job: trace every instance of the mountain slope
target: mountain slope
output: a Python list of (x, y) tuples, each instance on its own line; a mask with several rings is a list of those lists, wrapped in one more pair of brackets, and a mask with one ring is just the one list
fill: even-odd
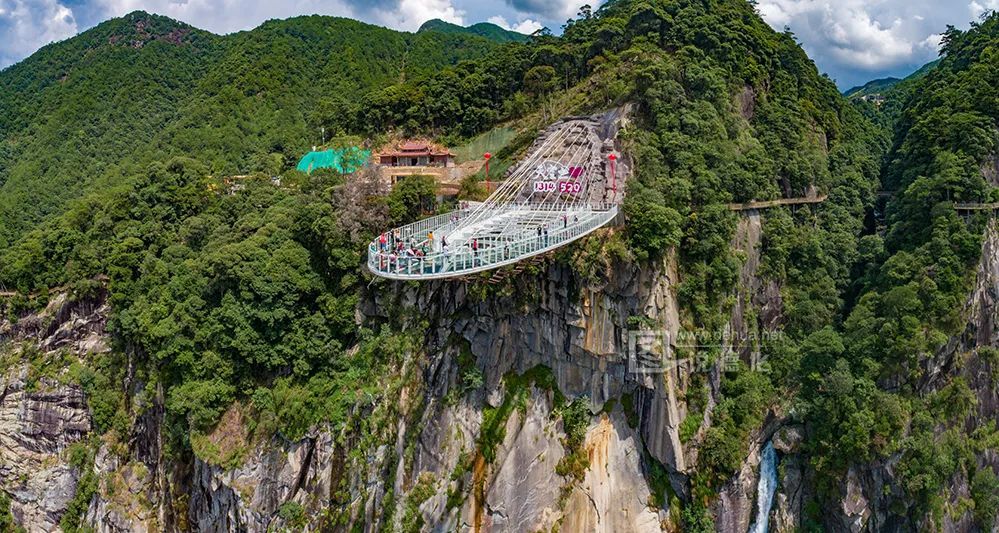
[(238, 174), (261, 168), (266, 155), (274, 153), (285, 160), (281, 169), (317, 141), (319, 126), (342, 132), (344, 117), (368, 92), (408, 77), (421, 78), (464, 59), (480, 57), (493, 46), (489, 40), (473, 35), (432, 33), (406, 34), (345, 19), (315, 16), (268, 22), (255, 30), (219, 37), (156, 15), (136, 12), (100, 25), (72, 39), (46, 47), (20, 63), (0, 72), (0, 225), (0, 250), (47, 216), (61, 211), (66, 202), (94, 188), (111, 186), (150, 161), (174, 154), (200, 157), (209, 162), (216, 173)]
[(845, 97), (853, 99), (871, 95), (889, 93), (896, 86), (903, 83), (907, 84), (911, 84), (921, 79), (938, 66), (941, 60), (937, 59), (924, 65), (903, 79), (891, 77), (873, 80), (861, 86), (854, 87), (848, 90), (843, 93)]
[(899, 78), (889, 77), (880, 79), (873, 80), (861, 86), (854, 87), (844, 92), (844, 96), (848, 98), (857, 98), (870, 95), (883, 93), (903, 80)]
[[(858, 281), (863, 290), (857, 304), (844, 322), (842, 343), (838, 346), (840, 377), (857, 388), (888, 390), (865, 398), (850, 391), (852, 407), (834, 407), (847, 391), (818, 393), (815, 400), (825, 403), (823, 440), (827, 443), (815, 450), (834, 461), (847, 464), (869, 480), (861, 484), (874, 516), (871, 529), (909, 520), (922, 529), (971, 531), (992, 529), (999, 518), (997, 462), (990, 450), (999, 437), (996, 426), (996, 380), (984, 377), (999, 368), (996, 352), (995, 306), (986, 294), (997, 290), (995, 277), (997, 228), (987, 213), (958, 212), (955, 203), (993, 202), (999, 199), (996, 160), (999, 118), (996, 51), (999, 47), (999, 16), (993, 14), (964, 32), (951, 28), (945, 35), (941, 61), (890, 91), (904, 91), (894, 123), (894, 143), (882, 174), (882, 187), (890, 192), (885, 216), (886, 232), (865, 237), (869, 258)], [(866, 465), (846, 444), (845, 432), (857, 433), (857, 412), (871, 410), (883, 415), (868, 422), (882, 424), (892, 419), (899, 432), (889, 433), (882, 452)], [(821, 357), (830, 358), (830, 350), (820, 350)]]
[[(967, 34), (949, 33), (945, 61), (918, 84), (898, 124), (895, 145), (823, 76), (790, 34), (774, 32), (744, 0), (618, 0), (573, 20), (562, 34), (486, 49), (481, 57), (438, 69), (458, 56), (432, 54), (426, 65), (397, 63), (396, 46), (440, 46), (438, 31), (407, 36), (336, 19), (306, 16), (222, 39), (191, 98), (134, 159), (150, 162), (107, 188), (94, 189), (0, 253), (0, 372), (12, 392), (0, 400), (5, 413), (44, 413), (35, 425), (8, 424), (0, 496), (0, 524), (26, 520), (29, 528), (268, 530), (418, 530), (743, 531), (765, 516), (778, 531), (988, 530), (997, 511), (994, 351), (997, 230), (983, 243), (949, 202), (992, 199), (981, 173), (994, 171), (997, 16)], [(379, 233), (441, 207), (422, 180), (407, 180), (388, 193), (372, 173), (299, 175), (267, 161), (311, 134), (303, 120), (372, 135), (398, 130), (459, 138), (503, 124), (521, 130), (501, 157), (514, 159), (559, 118), (609, 111), (608, 141), (630, 171), (620, 177), (625, 219), (549, 256), (490, 277), (435, 283), (397, 283), (371, 277), (364, 267), (365, 248)], [(228, 191), (219, 176), (245, 161), (282, 174), (281, 187), (259, 174)], [(874, 207), (880, 182), (898, 191), (881, 236)], [(816, 203), (744, 210), (733, 203), (802, 197)], [(773, 508), (757, 495), (772, 472)], [(972, 269), (978, 260), (982, 276), (966, 306)], [(488, 41), (458, 35), (471, 54)], [(353, 80), (346, 65), (374, 62)], [(329, 115), (309, 119), (308, 107)]]
[(504, 29), (497, 25), (486, 22), (477, 23), (464, 27), (437, 19), (432, 19), (422, 24), (417, 33), (422, 32), (432, 31), (444, 33), (466, 33), (481, 36), (500, 43), (513, 42), (526, 42), (529, 38), (529, 36), (509, 30)]
[(0, 249), (20, 234), (100, 179), (112, 180), (131, 170), (137, 150), (151, 142), (165, 126), (179, 117), (178, 108), (189, 98), (191, 89), (221, 55), (219, 38), (164, 18), (137, 13), (101, 25), (72, 39), (45, 47), (32, 57), (0, 73), (0, 202)]

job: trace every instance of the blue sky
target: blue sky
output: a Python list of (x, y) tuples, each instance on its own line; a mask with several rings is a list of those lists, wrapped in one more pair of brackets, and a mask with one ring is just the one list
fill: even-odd
[[(315, 13), (350, 17), (393, 28), (412, 31), (425, 21), (435, 17), (465, 25), (486, 20), (527, 33), (545, 25), (555, 30), (585, 2), (578, 0), (149, 0), (0, 0), (0, 68), (17, 62), (49, 42), (66, 39), (107, 19), (139, 9), (166, 15), (220, 34), (252, 28), (268, 19)], [(758, 9), (770, 25), (779, 30), (789, 26), (822, 72), (830, 74), (842, 89), (884, 76), (904, 76), (937, 56), (940, 35), (948, 24), (963, 28), (986, 11), (999, 8), (999, 0), (757, 0)]]

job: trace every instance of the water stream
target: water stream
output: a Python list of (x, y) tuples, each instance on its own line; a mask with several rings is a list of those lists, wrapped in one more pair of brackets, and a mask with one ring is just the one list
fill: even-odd
[(777, 485), (777, 457), (772, 442), (768, 442), (763, 450), (760, 463), (759, 478), (757, 489), (757, 515), (749, 529), (749, 533), (767, 533), (769, 528), (769, 517)]

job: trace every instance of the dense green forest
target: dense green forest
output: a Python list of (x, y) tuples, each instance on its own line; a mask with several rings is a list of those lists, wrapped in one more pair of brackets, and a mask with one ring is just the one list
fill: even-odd
[(418, 32), (434, 31), (444, 33), (465, 33), (477, 35), (499, 42), (525, 42), (529, 40), (529, 36), (502, 28), (494, 24), (486, 22), (478, 23), (465, 27), (449, 23), (439, 19), (432, 19), (422, 24)]
[[(711, 497), (735, 474), (747, 452), (748, 438), (775, 406), (807, 427), (805, 447), (818, 484), (806, 529), (821, 529), (822, 511), (849, 467), (894, 456), (904, 494), (896, 503), (898, 516), (941, 515), (945, 482), (958, 472), (974, 480), (970, 495), (984, 527), (999, 488), (994, 472), (976, 466), (973, 454), (996, 445), (995, 421), (964, 431), (974, 398), (960, 378), (927, 393), (922, 363), (965, 326), (961, 312), (981, 250), (984, 220), (964, 221), (952, 202), (998, 200), (981, 167), (995, 152), (999, 94), (999, 16), (945, 35), (942, 61), (918, 77), (896, 85), (889, 105), (850, 102), (817, 69), (790, 33), (773, 32), (744, 0), (618, 0), (578, 14), (559, 35), (503, 44), (467, 33), (431, 31), (405, 34), (342, 19), (309, 16), (271, 23), (223, 38), (140, 12), (101, 25), (0, 72), (0, 284), (21, 291), (10, 314), (43, 304), (49, 288), (68, 284), (81, 295), (98, 290), (97, 276), (107, 276), (113, 310), (114, 355), (82, 373), (99, 431), (127, 434), (123, 393), (112, 386), (131, 365), (166, 390), (172, 454), (190, 453), (233, 401), (250, 405), (259, 415), (259, 431), (298, 438), (317, 420), (342, 425), (359, 396), (383, 394), (373, 378), (419, 344), (420, 331), (396, 331), (389, 322), (355, 323), (355, 310), (365, 294), (364, 243), (384, 227), (416, 217), (428, 194), (418, 181), (382, 196), (366, 179), (292, 172), (295, 155), (316, 142), (317, 129), (364, 138), (402, 130), (456, 142), (555, 105), (579, 112), (637, 103), (636, 124), (624, 132), (637, 164), (624, 205), (627, 229), (612, 236), (619, 261), (648, 266), (676, 256), (681, 278), (677, 293), (685, 330), (720, 331), (728, 320), (743, 259), (730, 246), (738, 220), (725, 203), (805, 195), (812, 186), (829, 195), (820, 208), (770, 210), (763, 219), (761, 276), (781, 285), (783, 338), (761, 346), (769, 369), (726, 373), (719, 382), (724, 395), (704, 436), (683, 515), (687, 530), (708, 528)], [(694, 375), (682, 435), (693, 440), (711, 383)], [(225, 175), (255, 174), (238, 194), (217, 194)], [(266, 177), (281, 173), (294, 187), (273, 187)], [(878, 190), (890, 193), (886, 208), (878, 205)]]
[(138, 12), (100, 25), (68, 41), (49, 45), (28, 59), (0, 72), (0, 250), (48, 215), (62, 211), (67, 202), (93, 190), (105, 190), (121, 184), (153, 162), (180, 155), (199, 159), (214, 176), (282, 171), (295, 163), (308, 148), (319, 143), (321, 126), (332, 136), (351, 126), (361, 102), (377, 89), (410, 79), (424, 79), (461, 60), (480, 57), (496, 43), (477, 35), (433, 32), (401, 33), (347, 19), (315, 16), (268, 22), (255, 30), (219, 37), (159, 16)]

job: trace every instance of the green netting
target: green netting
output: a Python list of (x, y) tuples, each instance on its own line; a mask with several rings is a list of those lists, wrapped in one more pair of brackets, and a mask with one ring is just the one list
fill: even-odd
[(357, 147), (350, 147), (342, 149), (333, 149), (308, 153), (301, 159), (297, 166), (297, 170), (308, 173), (321, 168), (329, 168), (341, 173), (351, 173), (362, 167), (371, 155), (371, 151), (361, 149)]

